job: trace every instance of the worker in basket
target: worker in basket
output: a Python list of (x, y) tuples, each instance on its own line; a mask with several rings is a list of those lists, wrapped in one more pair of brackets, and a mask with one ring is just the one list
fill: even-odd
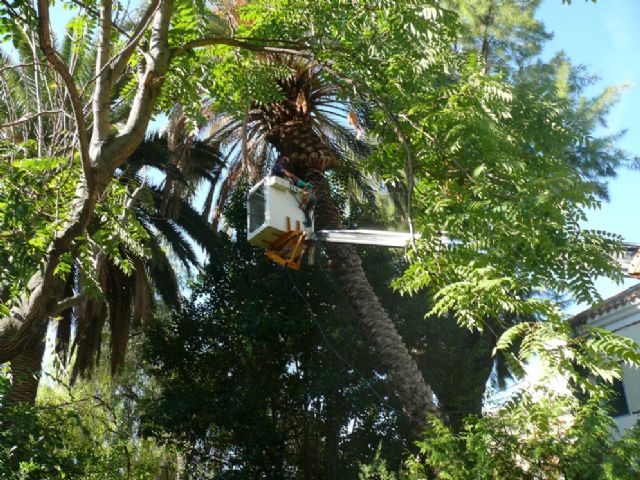
[(271, 174), (283, 178), (287, 178), (291, 183), (293, 185), (297, 187), (309, 190), (313, 190), (313, 184), (304, 181), (283, 167), (281, 160), (278, 160), (274, 165), (271, 170)]
[(313, 194), (313, 184), (306, 182), (283, 167), (281, 159), (279, 159), (273, 166), (270, 174), (282, 178), (287, 178), (291, 183), (293, 185), (302, 189), (300, 197), (300, 206), (304, 213), (305, 217), (304, 227), (309, 227), (312, 225), (311, 212), (315, 204), (315, 197)]

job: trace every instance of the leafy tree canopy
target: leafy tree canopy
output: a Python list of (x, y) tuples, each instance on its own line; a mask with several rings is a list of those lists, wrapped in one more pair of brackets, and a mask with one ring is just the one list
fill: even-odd
[[(598, 207), (597, 187), (569, 162), (566, 153), (589, 141), (587, 131), (568, 128), (575, 117), (554, 85), (546, 83), (535, 89), (512, 86), (486, 70), (486, 60), (475, 51), (452, 52), (461, 25), (455, 13), (430, 0), (415, 2), (325, 0), (311, 3), (298, 0), (256, 1), (237, 8), (237, 17), (223, 23), (219, 20), (222, 7), (178, 1), (144, 13), (162, 19), (168, 30), (155, 30), (157, 61), (133, 54), (143, 35), (127, 40), (131, 28), (146, 29), (147, 24), (130, 25), (121, 21), (110, 24), (113, 41), (95, 28), (96, 9), (84, 9), (73, 26), (101, 39), (103, 46), (98, 74), (93, 116), (96, 137), (105, 147), (89, 151), (81, 142), (88, 137), (76, 106), (74, 117), (78, 123), (81, 159), (89, 187), (109, 181), (105, 175), (124, 160), (101, 152), (125, 152), (135, 146), (153, 111), (161, 112), (180, 102), (195, 121), (202, 117), (201, 96), (212, 99), (208, 108), (236, 112), (241, 119), (250, 105), (279, 99), (275, 80), (284, 74), (282, 68), (261, 58), (266, 52), (304, 56), (341, 86), (336, 95), (370, 106), (372, 123), (367, 133), (379, 146), (362, 168), (379, 173), (388, 182), (406, 182), (409, 193), (407, 217), (422, 237), (411, 251), (413, 264), (396, 286), (409, 293), (428, 286), (438, 293), (433, 313), (452, 313), (460, 323), (481, 328), (485, 316), (501, 312), (559, 317), (559, 312), (547, 301), (531, 295), (531, 291), (571, 291), (580, 302), (598, 300), (591, 278), (600, 275), (619, 277), (609, 255), (619, 250), (619, 237), (579, 229), (586, 208)], [(0, 17), (7, 38), (17, 35), (14, 24), (22, 19), (24, 28), (36, 29), (36, 20), (45, 14), (42, 3), (36, 9), (22, 1), (10, 6), (3, 3)], [(152, 84), (141, 84), (135, 70), (144, 67), (154, 71), (167, 70), (153, 86), (167, 80), (161, 94), (146, 93)], [(57, 250), (67, 250), (76, 229), (69, 231), (47, 265), (51, 269), (61, 260)], [(122, 55), (109, 66), (102, 56), (119, 51)], [(74, 210), (71, 223), (85, 223), (88, 217)], [(454, 243), (444, 249), (441, 240), (443, 230)], [(97, 189), (83, 206), (93, 210)], [(99, 7), (111, 15), (109, 2)], [(122, 101), (110, 102), (104, 91)], [(133, 105), (129, 115), (120, 106)], [(75, 92), (90, 96), (91, 88)], [(68, 89), (71, 80), (61, 74)]]
[[(317, 63), (324, 75), (331, 76), (342, 88), (337, 94), (370, 105), (372, 122), (368, 133), (379, 145), (363, 167), (380, 174), (387, 182), (406, 181), (412, 194), (409, 218), (422, 236), (410, 253), (413, 264), (395, 286), (410, 293), (429, 286), (438, 298), (432, 313), (452, 313), (460, 323), (481, 328), (484, 317), (502, 312), (560, 318), (560, 313), (550, 301), (531, 294), (537, 291), (571, 292), (579, 301), (593, 302), (599, 298), (591, 280), (600, 275), (620, 278), (609, 256), (619, 250), (619, 236), (580, 229), (587, 208), (598, 208), (598, 188), (566, 155), (588, 141), (589, 128), (570, 128), (577, 114), (553, 82), (509, 85), (497, 75), (487, 74), (483, 57), (473, 50), (455, 54), (450, 46), (457, 38), (458, 22), (454, 13), (426, 0), (418, 5), (383, 1), (361, 2), (284, 2), (253, 3), (239, 10), (241, 19), (233, 34), (248, 37), (280, 39)], [(267, 78), (282, 75), (281, 69), (248, 52), (239, 56), (226, 45), (212, 50), (220, 61), (211, 64), (215, 102), (224, 102), (241, 117), (252, 102), (267, 103), (278, 99), (277, 89), (264, 89)], [(444, 249), (442, 231), (453, 243)]]

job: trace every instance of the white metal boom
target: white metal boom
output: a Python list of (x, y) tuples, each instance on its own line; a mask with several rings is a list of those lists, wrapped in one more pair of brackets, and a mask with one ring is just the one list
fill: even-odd
[[(411, 240), (411, 234), (403, 232), (395, 232), (371, 230), (322, 230), (315, 232), (310, 232), (306, 234), (307, 240), (334, 243), (342, 243), (377, 246), (396, 248), (406, 248)], [(640, 243), (635, 243), (623, 242), (624, 251), (622, 255), (616, 258), (616, 260), (627, 277), (640, 278)], [(451, 244), (451, 240), (443, 236), (442, 241), (443, 245), (447, 245)], [(419, 239), (420, 235), (416, 234), (413, 239)]]
[[(313, 241), (319, 241), (333, 243), (343, 243), (401, 248), (405, 247), (409, 244), (411, 237), (411, 233), (370, 230), (348, 230), (323, 230), (312, 232), (306, 234), (308, 240)], [(415, 235), (414, 238), (419, 239), (420, 235)]]

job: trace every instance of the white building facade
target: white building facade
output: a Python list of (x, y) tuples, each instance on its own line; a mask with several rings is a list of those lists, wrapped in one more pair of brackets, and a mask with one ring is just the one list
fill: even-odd
[[(591, 325), (607, 329), (619, 335), (631, 338), (640, 345), (640, 285), (636, 285), (606, 300), (599, 306), (582, 312), (571, 319), (570, 322), (575, 325), (587, 323)], [(614, 411), (613, 415), (618, 426), (621, 431), (634, 426), (640, 419), (640, 369), (623, 366), (623, 373), (622, 380), (613, 384), (616, 392), (616, 397), (612, 403)]]

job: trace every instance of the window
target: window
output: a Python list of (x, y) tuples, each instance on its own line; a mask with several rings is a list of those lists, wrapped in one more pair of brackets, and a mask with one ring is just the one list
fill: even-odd
[(610, 401), (610, 405), (613, 417), (617, 417), (630, 414), (624, 387), (622, 380), (614, 380), (612, 387), (613, 395)]
[(262, 186), (249, 194), (248, 202), (249, 224), (248, 229), (250, 234), (265, 223), (265, 205), (264, 184)]

